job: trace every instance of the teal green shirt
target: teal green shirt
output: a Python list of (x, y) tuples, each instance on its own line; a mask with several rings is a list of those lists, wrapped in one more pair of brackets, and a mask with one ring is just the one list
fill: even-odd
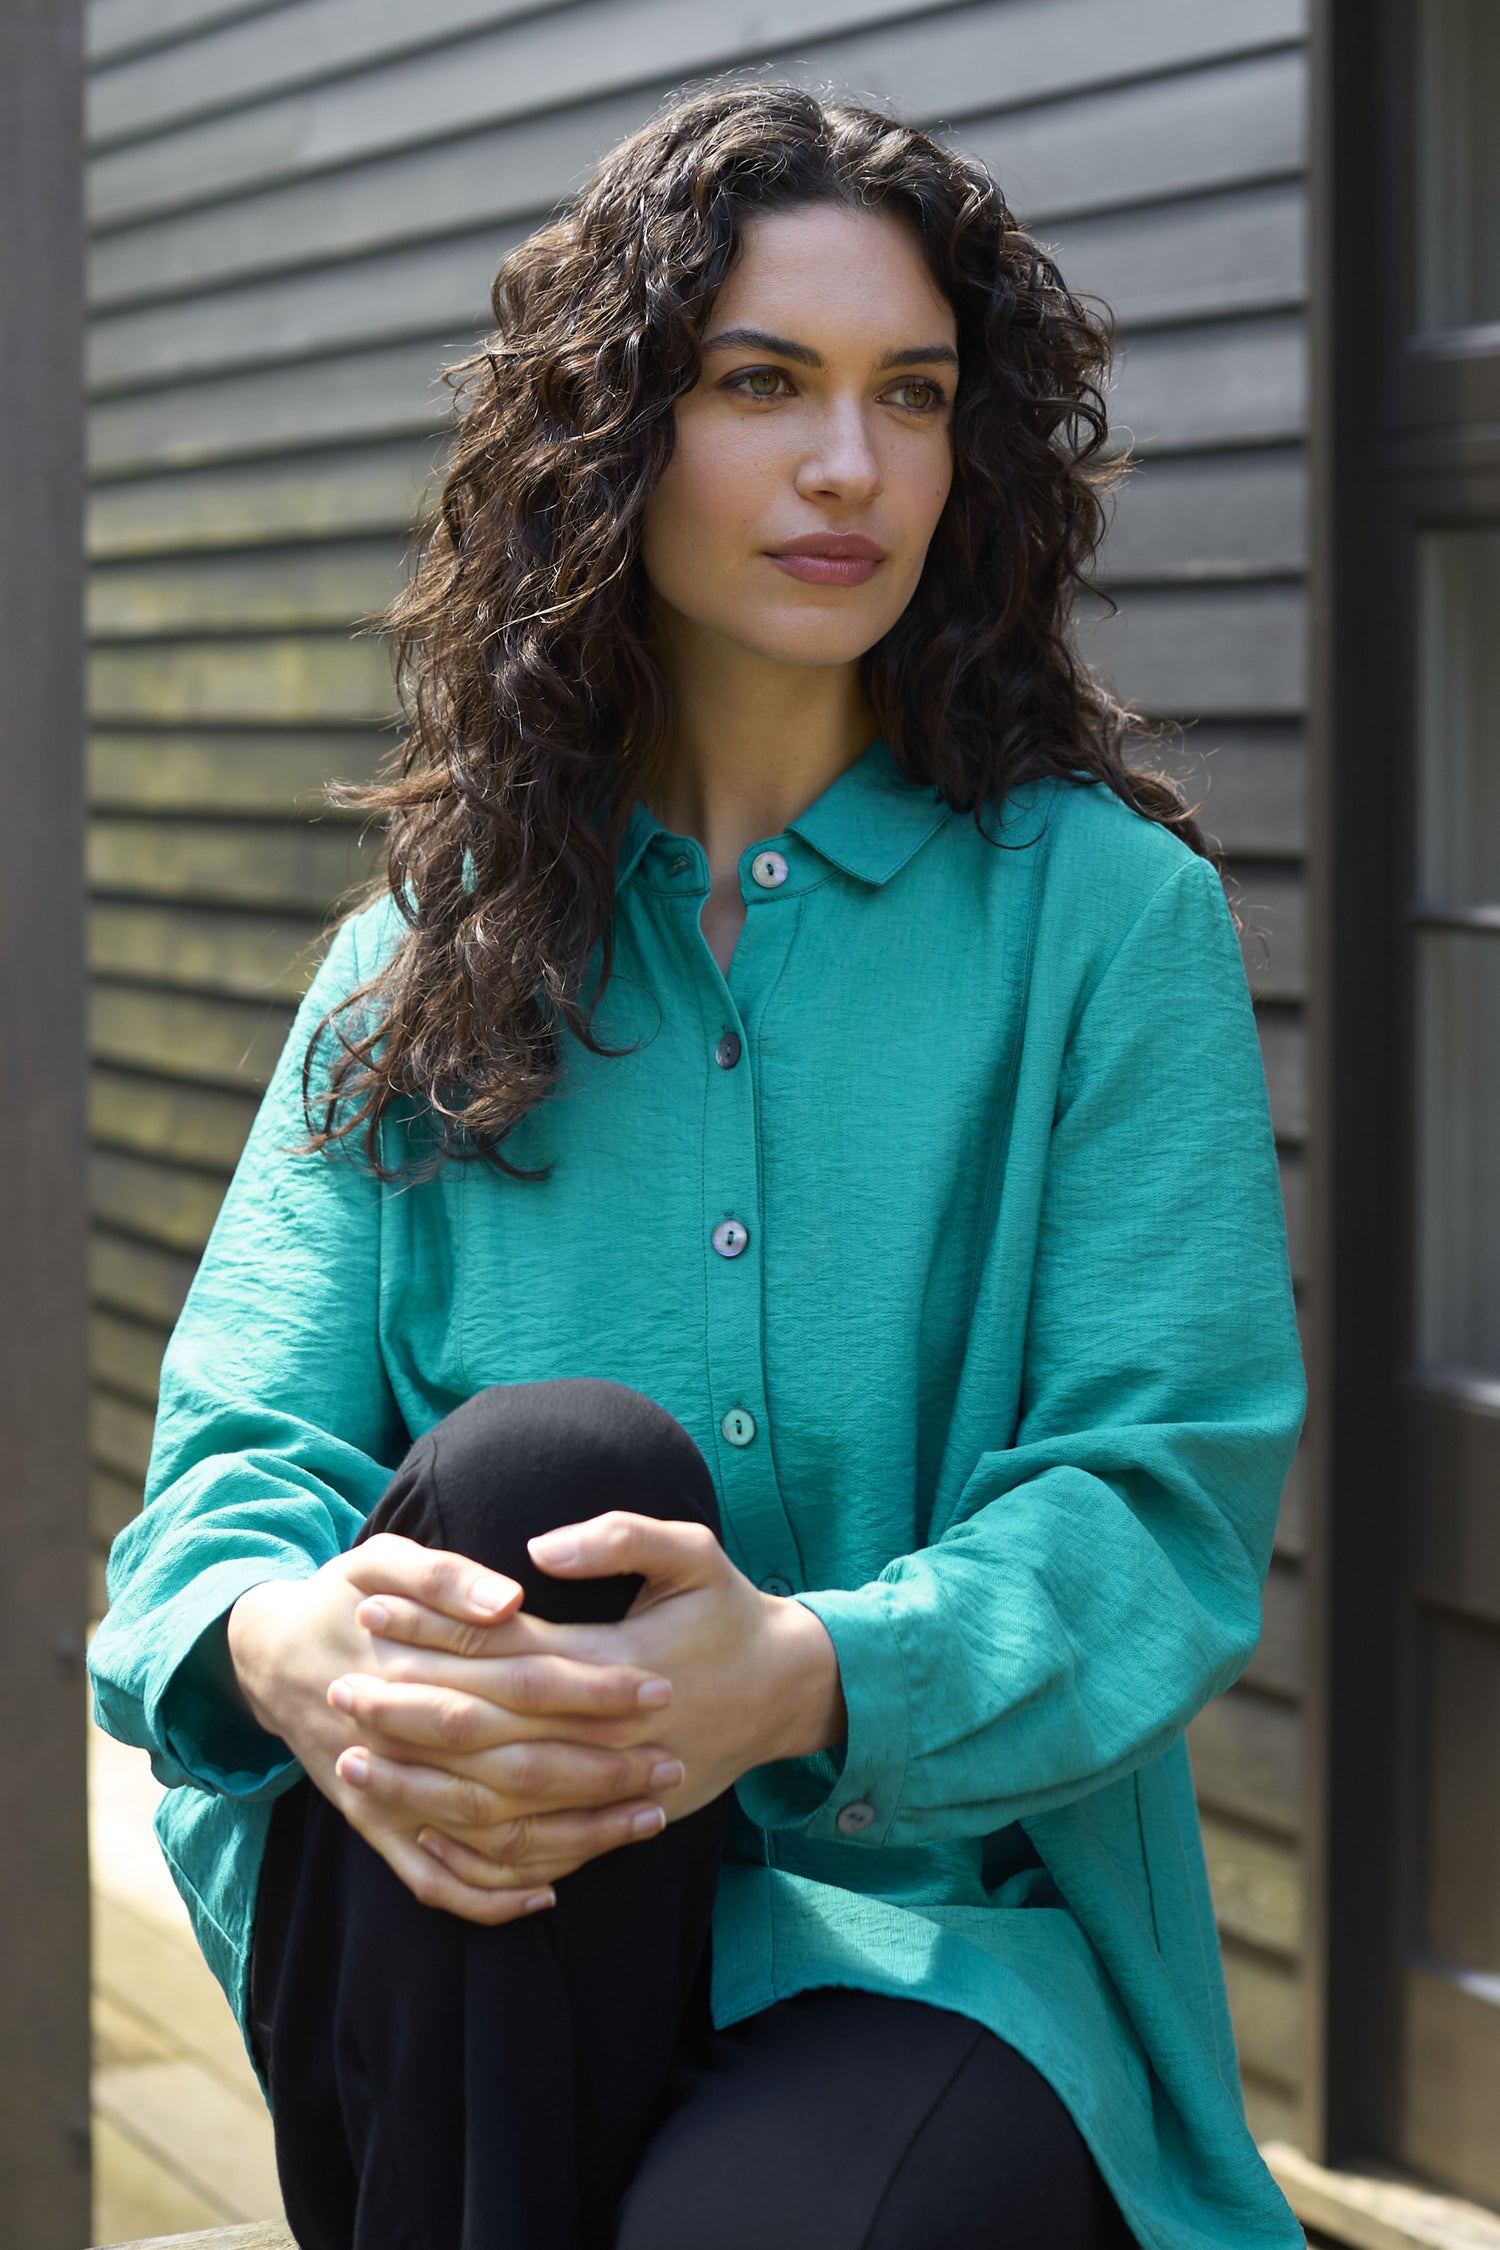
[[(1291, 2250), (1303, 2239), (1246, 2128), (1182, 1729), (1247, 1663), (1304, 1394), (1264, 1078), (1236, 936), (1213, 869), (1101, 787), (1030, 785), (978, 828), (899, 775), (880, 739), (809, 808), (739, 861), (747, 917), (726, 978), (697, 926), (710, 878), (702, 846), (634, 808), (617, 871), (617, 966), (598, 1023), (622, 1059), (568, 1047), (564, 1083), (507, 1144), (517, 1163), (553, 1165), (541, 1185), (466, 1164), (390, 1188), (345, 1153), (300, 1155), (299, 1062), (316, 1017), (372, 970), (393, 933), (388, 906), (346, 925), (315, 981), (254, 1128), (168, 1350), (145, 1509), (116, 1542), (91, 1664), (100, 1723), (148, 1751), (167, 1785), (158, 1830), (209, 1960), (243, 2019), (248, 1943), (270, 1802), (299, 1776), (283, 1745), (234, 1715), (195, 1649), (241, 1591), (270, 1575), (307, 1573), (350, 1544), (408, 1443), (481, 1386), (589, 1373), (639, 1387), (682, 1420), (713, 1469), (731, 1557), (757, 1583), (783, 1586), (822, 1617), (837, 1649), (850, 1725), (842, 1750), (744, 1776), (714, 1919), (714, 2014), (725, 2024), (810, 1985), (851, 1984), (961, 2010), (1022, 2050), (1067, 2101), (1139, 2241), (1153, 2250)], [(731, 1215), (749, 1231), (741, 1256), (716, 1255), (712, 1230)], [(751, 863), (767, 848), (786, 861), (780, 882), (758, 882)]]

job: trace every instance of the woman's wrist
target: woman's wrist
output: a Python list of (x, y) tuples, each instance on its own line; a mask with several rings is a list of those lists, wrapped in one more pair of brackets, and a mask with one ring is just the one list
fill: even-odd
[(273, 1653), (279, 1614), (283, 1608), (288, 1582), (269, 1579), (250, 1587), (235, 1600), (223, 1622), (227, 1688), (238, 1704), (263, 1729), (274, 1734), (281, 1730), (267, 1700), (279, 1672)]
[(770, 1689), (766, 1705), (766, 1739), (758, 1763), (810, 1755), (833, 1747), (846, 1740), (847, 1718), (837, 1654), (827, 1629), (815, 1612), (793, 1597), (761, 1596), (766, 1606), (763, 1622)]

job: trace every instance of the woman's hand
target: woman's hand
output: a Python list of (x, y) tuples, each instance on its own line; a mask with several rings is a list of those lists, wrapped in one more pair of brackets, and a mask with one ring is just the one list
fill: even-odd
[[(706, 1527), (614, 1512), (530, 1541), (533, 1560), (551, 1575), (576, 1579), (637, 1573), (647, 1580), (626, 1618), (614, 1626), (555, 1626), (522, 1617), (477, 1633), (437, 1613), (431, 1605), (388, 1599), (379, 1603), (379, 1630), (421, 1656), (425, 1684), (413, 1692), (388, 1675), (346, 1681), (350, 1708), (362, 1725), (414, 1750), (431, 1745), (439, 1725), (479, 1742), (496, 1725), (525, 1713), (540, 1732), (601, 1741), (613, 1738), (617, 1722), (576, 1716), (563, 1685), (577, 1665), (670, 1683), (670, 1708), (653, 1716), (653, 1743), (682, 1763), (685, 1779), (670, 1795), (668, 1817), (677, 1820), (722, 1793), (744, 1772), (771, 1759), (809, 1754), (844, 1739), (846, 1720), (836, 1655), (822, 1622), (800, 1602), (762, 1594), (737, 1570)], [(495, 1880), (490, 1842), (467, 1823), (443, 1822), (428, 1844), (452, 1873), (476, 1887)], [(512, 1651), (527, 1624), (558, 1670), (516, 1663)]]
[[(670, 1790), (681, 1777), (679, 1764), (649, 1739), (671, 1689), (635, 1667), (578, 1663), (537, 1644), (551, 1628), (516, 1616), (521, 1588), (463, 1558), (383, 1534), (337, 1557), (307, 1579), (266, 1581), (242, 1595), (229, 1614), (226, 1642), (236, 1684), (252, 1717), (286, 1742), (312, 1780), (420, 1899), (476, 1921), (494, 1924), (553, 1903), (557, 1878), (599, 1853), (659, 1831), (666, 1815), (647, 1793)], [(484, 1702), (482, 1727), (446, 1678), (422, 1685), (444, 1663), (381, 1637), (382, 1600), (446, 1636), (444, 1647), (490, 1645), (498, 1628), (508, 1639), (503, 1665), (513, 1705)], [(423, 1846), (422, 1835), (437, 1819), (483, 1840), (487, 1880), (478, 1890)], [(420, 1701), (423, 1716), (398, 1737), (370, 1724), (343, 1683), (353, 1677), (390, 1686), (405, 1715)], [(546, 1722), (528, 1714), (528, 1705), (548, 1708)]]

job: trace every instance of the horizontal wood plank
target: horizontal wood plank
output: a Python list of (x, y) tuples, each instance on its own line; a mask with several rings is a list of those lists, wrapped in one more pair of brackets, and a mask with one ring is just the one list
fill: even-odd
[(201, 1172), (155, 1158), (112, 1149), (94, 1149), (90, 1164), (91, 1207), (97, 1220), (114, 1230), (193, 1256), (201, 1253), (222, 1202), (226, 1183), (221, 1175)]
[(92, 905), (88, 919), (88, 959), (91, 970), (117, 978), (296, 1002), (308, 986), (322, 949), (319, 923), (212, 910), (111, 901)]
[(87, 592), (87, 626), (94, 641), (160, 640), (188, 633), (298, 631), (322, 628), (344, 630), (384, 610), (400, 590), (402, 579), (400, 542), (386, 540), (328, 543), (242, 555), (195, 556), (191, 561), (135, 562), (92, 569)]
[(147, 1407), (155, 1408), (161, 1359), (168, 1333), (164, 1328), (97, 1307), (90, 1314), (89, 1333), (90, 1370), (94, 1381)]
[(98, 812), (235, 815), (277, 820), (293, 814), (327, 825), (358, 818), (328, 804), (323, 788), (333, 778), (361, 781), (371, 778), (394, 740), (372, 732), (257, 732), (241, 728), (216, 732), (164, 730), (94, 730), (88, 744), (88, 790), (91, 807)]
[(196, 1266), (192, 1259), (94, 1227), (90, 1240), (89, 1257), (90, 1292), (94, 1302), (169, 1327), (179, 1315)]
[(1292, 718), (1302, 715), (1307, 700), (1307, 608), (1301, 585), (1270, 585), (1131, 588), (1113, 617), (1085, 610), (1079, 615), (1078, 642), (1083, 655), (1127, 702), (1149, 713), (1184, 718)]
[(1300, 1014), (1287, 1009), (1263, 1007), (1258, 1011), (1257, 1024), (1275, 1131), (1280, 1142), (1297, 1144), (1305, 1139), (1307, 1131), (1307, 1071), (1305, 1026)]
[(342, 823), (317, 824), (290, 820), (283, 824), (187, 819), (172, 821), (95, 815), (88, 826), (88, 873), (94, 893), (199, 902), (206, 906), (260, 906), (315, 918), (354, 883), (363, 881), (380, 846), (376, 837), (361, 845), (357, 835)]
[(1301, 2052), (1303, 1993), (1296, 1966), (1278, 1956), (1247, 1947), (1226, 1934), (1223, 1945), (1224, 1967), (1237, 2045), (1245, 2067), (1260, 2076), (1294, 2087), (1301, 2077)]
[(1218, 455), (1190, 455), (1149, 461), (1130, 478), (1116, 499), (1112, 524), (1098, 563), (1097, 578), (1113, 589), (1146, 582), (1211, 581), (1289, 575), (1307, 568), (1308, 471), (1305, 451), (1299, 447), (1275, 447)]
[(1199, 328), (1153, 332), (1126, 338), (1110, 397), (1111, 422), (1118, 438), (1145, 454), (1276, 443), (1303, 437), (1309, 414), (1308, 337), (1301, 314), (1284, 313), (1211, 323)]
[(135, 49), (158, 50), (222, 20), (242, 17), (283, 5), (285, 0), (89, 0), (85, 12), (85, 46), (88, 63), (95, 67), (123, 58)]
[(1294, 1844), (1209, 1812), (1202, 1817), (1202, 1831), (1216, 1917), (1222, 1933), (1266, 1950), (1294, 1957), (1303, 1943), (1305, 1878), (1302, 1857)]
[(1249, 57), (1011, 110), (989, 118), (969, 118), (948, 137), (988, 163), (1024, 224), (1057, 224), (1087, 212), (1198, 193), (1299, 170), (1305, 165), (1306, 56), (1296, 50)]
[[(96, 1555), (107, 1556), (108, 1549), (124, 1528), (140, 1511), (143, 1497), (141, 1476), (104, 1467), (96, 1462), (89, 1471), (89, 1538)], [(91, 1614), (102, 1615), (104, 1604), (94, 1603)]]
[(213, 1085), (220, 1084), (248, 1091), (265, 1085), (290, 1029), (291, 1011), (282, 1006), (96, 983), (91, 996), (91, 1046), (95, 1060)]
[(92, 559), (107, 560), (274, 546), (305, 539), (381, 536), (400, 546), (415, 521), (437, 463), (437, 449), (402, 441), (389, 445), (358, 446), (284, 463), (209, 469), (95, 485), (89, 495), (87, 537)]
[(90, 1077), (90, 1131), (95, 1144), (150, 1154), (227, 1174), (237, 1161), (257, 1107), (257, 1094), (184, 1084), (96, 1066)]
[[(1190, 0), (1011, 0), (988, 8), (939, 13), (944, 0), (763, 0), (749, 16), (704, 9), (699, 0), (588, 0), (585, 4), (366, 70), (229, 115), (173, 127), (91, 159), (89, 204), (96, 223), (114, 224), (212, 195), (225, 197), (262, 184), (623, 90), (748, 64), (760, 71), (783, 45), (816, 74), (868, 92), (897, 91), (911, 111), (927, 116), (955, 106), (955, 64), (961, 61), (972, 90), (970, 106), (1038, 99), (1094, 84), (1299, 39), (1304, 29), (1299, 0), (1245, 0), (1233, 16)], [(136, 78), (137, 99), (149, 101), (150, 72)], [(107, 129), (124, 130), (118, 107)]]
[(1201, 824), (1232, 857), (1255, 859), (1299, 857), (1306, 847), (1307, 759), (1302, 729), (1294, 723), (1255, 726), (1210, 722), (1185, 729), (1180, 740), (1153, 747), (1148, 760), (1180, 783)]
[(439, 369), (462, 358), (473, 347), (471, 334), (334, 355), (322, 361), (190, 382), (164, 382), (147, 393), (93, 405), (87, 417), (89, 465), (96, 478), (225, 461), (256, 455), (408, 437), (415, 441), (445, 430), (449, 423), (450, 395), (439, 382)]
[(1307, 988), (1306, 932), (1306, 884), (1300, 871), (1291, 867), (1230, 862), (1229, 872), (1233, 902), (1242, 924), (1242, 947), (1252, 994), (1261, 1002), (1285, 1002), (1303, 999)]
[(1299, 180), (1187, 200), (1164, 207), (1061, 221), (1046, 231), (1071, 288), (1104, 299), (1126, 329), (1251, 312), (1302, 301), (1307, 290), (1307, 223), (1305, 190)]
[(87, 667), (88, 708), (93, 722), (137, 725), (151, 721), (184, 726), (241, 722), (248, 725), (377, 724), (391, 716), (394, 700), (388, 655), (375, 639), (353, 641), (343, 634), (306, 634), (151, 643), (140, 648), (111, 643), (91, 650)]
[(89, 1443), (91, 1459), (123, 1481), (143, 1482), (149, 1462), (155, 1418), (153, 1411), (135, 1402), (95, 1388), (91, 1396), (89, 1416)]
[(1305, 1574), (1300, 1564), (1285, 1555), (1274, 1557), (1264, 1590), (1262, 1637), (1244, 1676), (1246, 1681), (1258, 1689), (1298, 1697), (1305, 1691), (1308, 1659), (1307, 1634), (1307, 1594)]
[(1201, 1804), (1209, 1808), (1284, 1834), (1296, 1834), (1301, 1822), (1302, 1720), (1293, 1705), (1239, 1687), (1209, 1703), (1192, 1722), (1187, 1736)]

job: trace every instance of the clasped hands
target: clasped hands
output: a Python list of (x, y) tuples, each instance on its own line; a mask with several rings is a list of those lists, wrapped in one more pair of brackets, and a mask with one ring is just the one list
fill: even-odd
[(828, 1747), (843, 1738), (845, 1718), (836, 1657), (825, 1627), (803, 1603), (762, 1594), (737, 1570), (706, 1527), (612, 1511), (529, 1542), (534, 1564), (559, 1579), (639, 1574), (645, 1582), (625, 1619), (614, 1625), (555, 1625), (523, 1611), (519, 1585), (464, 1558), (388, 1534), (375, 1536), (302, 1579), (265, 1581), (238, 1598), (227, 1621), (228, 1653), (238, 1689), (255, 1720), (285, 1741), (307, 1773), (421, 1902), (493, 1926), (553, 1905), (557, 1880), (589, 1859), (650, 1836), (711, 1800), (755, 1765)]

